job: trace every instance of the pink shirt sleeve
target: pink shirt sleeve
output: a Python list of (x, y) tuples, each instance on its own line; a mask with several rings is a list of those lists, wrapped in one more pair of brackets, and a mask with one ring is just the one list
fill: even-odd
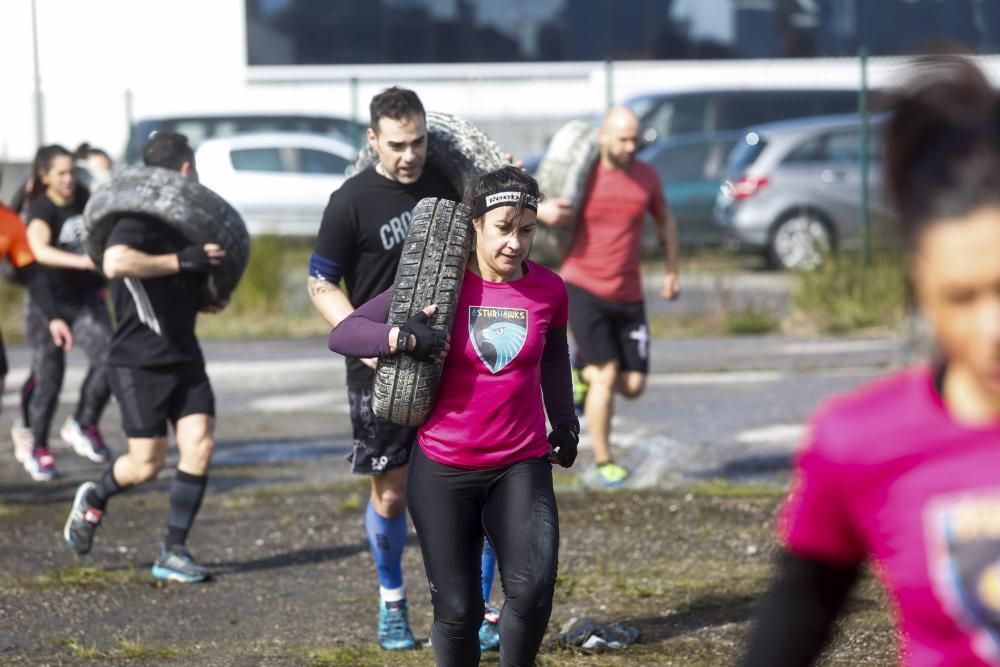
[(800, 557), (818, 560), (837, 565), (851, 565), (863, 561), (867, 552), (857, 522), (853, 516), (849, 504), (851, 489), (843, 466), (832, 461), (825, 455), (818, 424), (813, 424), (805, 449), (801, 452), (797, 461), (791, 487), (779, 516), (778, 529), (780, 537), (790, 551)]

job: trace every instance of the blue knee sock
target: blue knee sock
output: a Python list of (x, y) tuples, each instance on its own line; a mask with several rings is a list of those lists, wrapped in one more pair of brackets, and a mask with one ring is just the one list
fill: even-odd
[(370, 500), (365, 513), (365, 525), (369, 543), (379, 575), (380, 586), (384, 589), (400, 589), (403, 585), (403, 580), (401, 563), (402, 553), (407, 537), (407, 523), (405, 511), (394, 518), (381, 517)]
[(487, 603), (490, 599), (490, 595), (494, 579), (496, 560), (496, 554), (491, 545), (488, 539), (484, 538), (481, 565), (481, 575), (483, 599)]

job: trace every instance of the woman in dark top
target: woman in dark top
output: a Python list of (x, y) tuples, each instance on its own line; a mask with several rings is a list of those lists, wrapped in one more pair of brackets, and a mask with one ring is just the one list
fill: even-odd
[[(59, 145), (39, 148), (33, 164), (32, 187), (28, 195), (26, 220), (29, 245), (38, 263), (47, 268), (47, 277), (58, 312), (72, 327), (75, 343), (88, 355), (89, 365), (75, 413), (62, 427), (60, 435), (78, 454), (96, 462), (106, 462), (110, 455), (98, 428), (98, 421), (110, 397), (106, 366), (111, 332), (110, 321), (102, 292), (103, 280), (82, 246), (82, 215), (88, 193), (76, 187), (73, 154)], [(29, 299), (26, 305), (25, 330), (32, 347), (32, 372), (22, 390), (22, 420), (12, 428), (12, 438), (21, 449), (48, 450), (49, 429), (56, 409), (65, 371), (65, 352), (54, 344), (48, 332), (48, 319), (34, 301)], [(57, 473), (51, 452), (44, 464), (29, 472), (38, 482), (53, 479)]]

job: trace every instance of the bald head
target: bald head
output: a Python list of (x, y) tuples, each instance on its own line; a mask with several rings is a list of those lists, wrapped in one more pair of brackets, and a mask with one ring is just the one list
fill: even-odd
[(625, 170), (631, 165), (638, 147), (640, 124), (636, 114), (626, 107), (616, 105), (607, 111), (598, 134), (598, 141), (602, 164), (607, 168), (615, 170)]

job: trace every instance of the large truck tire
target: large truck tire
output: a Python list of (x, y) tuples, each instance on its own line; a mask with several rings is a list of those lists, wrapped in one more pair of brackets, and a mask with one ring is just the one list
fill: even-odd
[[(442, 199), (426, 198), (417, 203), (397, 269), (388, 319), (389, 324), (400, 325), (428, 305), (437, 304), (438, 308), (429, 324), (436, 329), (450, 332), (472, 243), (471, 210), (467, 206)], [(441, 366), (431, 362), (420, 362), (405, 353), (379, 359), (375, 375), (372, 404), (375, 415), (393, 423), (415, 427), (424, 423), (432, 410), (440, 380)]]
[(597, 131), (589, 121), (573, 120), (564, 124), (553, 136), (537, 169), (536, 177), (541, 192), (547, 199), (562, 198), (572, 202), (573, 220), (570, 226), (562, 228), (538, 226), (534, 248), (538, 254), (551, 261), (561, 260), (565, 255), (571, 243), (587, 183), (591, 176), (598, 159)]
[[(429, 111), (426, 115), (428, 138), (428, 152), (427, 161), (445, 176), (462, 198), (471, 180), (482, 174), (498, 169), (507, 163), (497, 144), (473, 124), (455, 115)], [(374, 150), (366, 143), (349, 174), (356, 174), (375, 164), (379, 159)]]
[(87, 252), (100, 268), (108, 238), (115, 223), (124, 216), (137, 215), (159, 219), (178, 231), (195, 244), (217, 243), (226, 251), (221, 264), (210, 272), (203, 291), (202, 310), (217, 311), (227, 304), (245, 269), (249, 258), (250, 239), (246, 226), (239, 213), (226, 201), (210, 189), (174, 170), (163, 168), (138, 165), (125, 168), (91, 195), (84, 212), (84, 241)]

